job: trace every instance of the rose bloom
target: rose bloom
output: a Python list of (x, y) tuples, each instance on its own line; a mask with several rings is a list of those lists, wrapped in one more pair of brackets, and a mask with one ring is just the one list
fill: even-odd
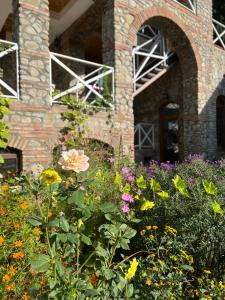
[(62, 156), (59, 161), (59, 163), (62, 167), (65, 170), (69, 170), (78, 173), (82, 171), (86, 171), (89, 167), (89, 162), (88, 164), (89, 157), (88, 157), (85, 155), (83, 150), (79, 150), (73, 149), (71, 150), (62, 152)]

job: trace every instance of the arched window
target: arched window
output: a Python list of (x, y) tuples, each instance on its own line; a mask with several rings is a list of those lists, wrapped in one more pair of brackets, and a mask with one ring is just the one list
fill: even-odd
[(22, 170), (22, 155), (21, 151), (10, 147), (9, 146), (6, 150), (0, 149), (0, 153), (4, 159), (4, 163), (2, 164), (0, 164), (0, 173), (5, 176), (9, 176), (13, 174), (19, 174)]
[(220, 151), (224, 151), (225, 149), (225, 96), (220, 96), (217, 98), (216, 113), (217, 132), (217, 142), (218, 150)]
[(167, 161), (174, 162), (179, 160), (179, 111), (180, 109), (178, 104), (174, 103), (169, 103), (167, 104), (162, 106), (160, 110), (160, 143), (161, 161)]

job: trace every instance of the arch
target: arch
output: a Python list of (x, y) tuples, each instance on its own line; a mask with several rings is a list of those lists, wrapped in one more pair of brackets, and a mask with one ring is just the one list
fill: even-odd
[[(198, 50), (192, 37), (189, 33), (190, 32), (190, 28), (188, 28), (182, 20), (181, 18), (164, 8), (155, 7), (151, 7), (139, 12), (139, 13), (134, 16), (134, 20), (130, 27), (130, 29), (127, 38), (126, 44), (130, 47), (132, 48), (136, 41), (136, 35), (141, 26), (150, 20), (153, 20), (157, 18), (163, 18), (169, 21), (171, 26), (172, 25), (182, 32), (184, 36), (185, 36), (189, 43), (195, 56), (197, 65), (198, 73), (201, 73), (202, 69), (202, 60)], [(156, 23), (158, 23), (156, 27), (158, 27), (162, 32), (164, 35), (164, 31), (162, 27), (161, 29), (158, 22)]]

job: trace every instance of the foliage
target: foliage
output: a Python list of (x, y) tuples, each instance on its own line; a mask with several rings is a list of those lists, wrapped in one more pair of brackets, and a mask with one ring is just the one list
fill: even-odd
[[(9, 115), (9, 104), (10, 100), (6, 98), (1, 98), (0, 96), (0, 149), (5, 149), (9, 140), (10, 136), (8, 127), (5, 122), (3, 117)], [(0, 164), (4, 162), (4, 161), (1, 155), (0, 156)]]

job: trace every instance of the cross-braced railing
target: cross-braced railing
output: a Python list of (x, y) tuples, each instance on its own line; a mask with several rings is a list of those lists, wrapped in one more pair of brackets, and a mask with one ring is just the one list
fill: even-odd
[(184, 6), (193, 12), (196, 13), (197, 9), (197, 0), (175, 0), (175, 1)]
[(3, 40), (0, 39), (0, 97), (8, 98), (12, 98), (16, 99), (19, 98), (19, 80), (18, 49), (18, 45), (15, 43)]
[(160, 32), (155, 30), (147, 25), (144, 29), (148, 28), (148, 35), (142, 33), (142, 27), (137, 35), (138, 39), (138, 45), (133, 48), (133, 54), (132, 52), (133, 60), (133, 69), (134, 67), (133, 73), (134, 73), (133, 77), (134, 91), (138, 90), (143, 84), (155, 76), (161, 71), (168, 66), (167, 63), (168, 60), (172, 54), (168, 48), (166, 42), (165, 38), (162, 36)]
[[(51, 64), (50, 68), (51, 86), (51, 96), (52, 102), (60, 102), (60, 98), (61, 98), (67, 95), (73, 95), (82, 101), (89, 103), (91, 105), (113, 108), (114, 104), (114, 68), (84, 60), (60, 54), (56, 53), (50, 52), (50, 56)], [(53, 63), (55, 63), (57, 68), (55, 75)], [(61, 72), (63, 68), (64, 72)]]
[(154, 125), (149, 123), (148, 123), (139, 123), (135, 125), (135, 148), (140, 150), (147, 149), (154, 149), (155, 147), (154, 127)]
[(225, 25), (214, 19), (213, 18), (213, 23), (214, 37), (214, 41), (213, 39), (214, 44), (215, 44), (222, 47), (225, 51)]

